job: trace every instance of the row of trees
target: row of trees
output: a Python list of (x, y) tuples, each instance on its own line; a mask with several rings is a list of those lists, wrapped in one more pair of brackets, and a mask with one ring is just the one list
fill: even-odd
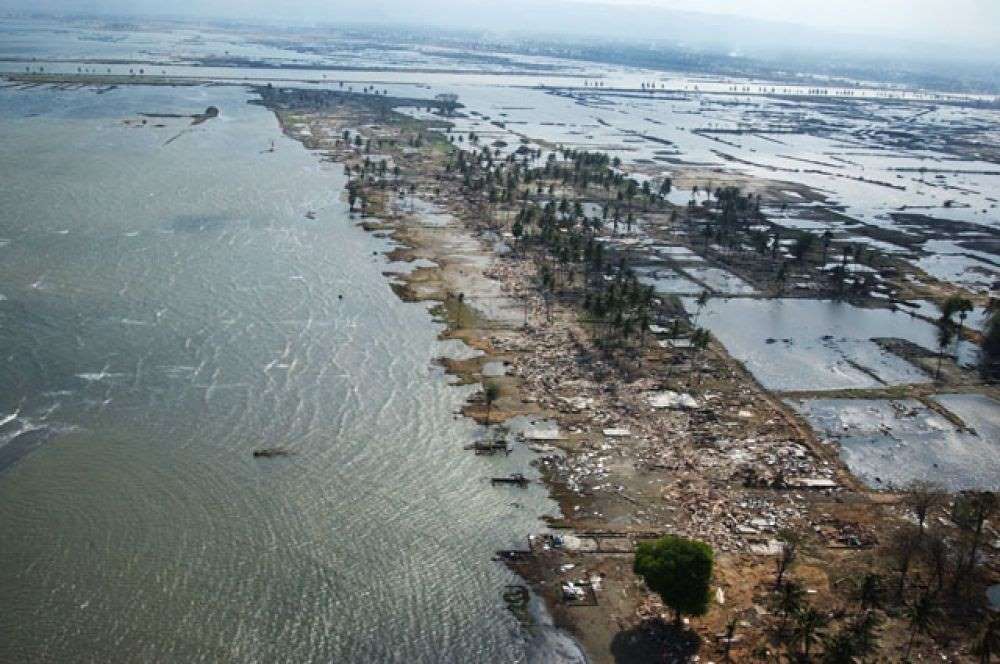
[[(908, 631), (899, 658), (908, 663), (918, 638), (930, 635), (949, 609), (951, 613), (967, 611), (957, 605), (975, 569), (985, 521), (997, 510), (998, 500), (993, 492), (973, 491), (959, 493), (951, 506), (950, 516), (961, 532), (967, 534), (967, 547), (956, 552), (953, 582), (948, 590), (940, 574), (933, 583), (920, 583), (908, 590), (906, 583), (918, 555), (935, 556), (934, 551), (941, 541), (927, 526), (929, 516), (949, 503), (944, 492), (932, 484), (918, 482), (910, 486), (904, 498), (917, 523), (897, 530), (881, 556), (899, 576), (894, 580), (887, 579), (879, 570), (866, 571), (849, 589), (849, 604), (834, 611), (824, 611), (808, 603), (805, 587), (787, 575), (802, 551), (803, 541), (790, 532), (782, 532), (783, 547), (776, 561), (776, 581), (771, 596), (771, 607), (779, 621), (773, 626), (773, 643), (784, 648), (791, 661), (851, 664), (875, 655), (879, 649), (879, 629), (889, 615), (904, 622)], [(634, 570), (674, 613), (676, 627), (681, 627), (683, 615), (700, 616), (708, 611), (713, 561), (712, 549), (702, 542), (669, 535), (654, 542), (643, 542), (636, 547)], [(986, 612), (974, 632), (970, 651), (984, 664), (1000, 652), (1000, 621), (995, 613)], [(730, 620), (723, 645), (727, 662), (738, 622)], [(769, 659), (766, 641), (752, 653), (756, 658)]]
[[(771, 597), (771, 606), (779, 620), (773, 631), (774, 642), (785, 647), (792, 661), (812, 661), (814, 645), (823, 646), (819, 661), (831, 664), (847, 664), (874, 655), (878, 647), (877, 630), (888, 615), (903, 621), (908, 630), (900, 661), (909, 661), (918, 637), (930, 635), (948, 614), (973, 614), (981, 601), (969, 603), (971, 592), (981, 593), (982, 585), (976, 582), (979, 551), (983, 543), (984, 524), (1000, 505), (995, 494), (987, 491), (962, 491), (951, 502), (943, 489), (929, 482), (913, 482), (904, 493), (904, 502), (915, 521), (897, 529), (878, 552), (877, 562), (848, 586), (849, 605), (824, 613), (809, 605), (803, 587), (788, 574), (803, 549), (803, 541), (789, 532), (782, 533), (782, 549), (776, 560), (775, 584)], [(989, 662), (1000, 646), (999, 624), (994, 614), (986, 613), (974, 635), (970, 650), (984, 662)], [(930, 516), (950, 507), (949, 517), (957, 527), (957, 533), (929, 527)], [(837, 629), (827, 629), (838, 621)]]
[[(501, 160), (499, 150), (455, 150), (445, 172), (459, 179), (467, 195), (489, 205), (520, 200), (511, 228), (519, 250), (534, 246), (542, 251), (539, 279), (543, 290), (576, 300), (591, 321), (603, 326), (605, 343), (625, 341), (638, 333), (641, 342), (651, 321), (654, 292), (641, 284), (623, 256), (614, 256), (599, 235), (605, 223), (634, 225), (636, 209), (665, 202), (673, 183), (639, 183), (619, 172), (620, 164), (602, 154), (568, 150), (550, 153), (544, 161), (540, 150), (525, 149)], [(984, 523), (993, 511), (993, 493), (960, 493), (950, 511), (959, 535), (927, 526), (927, 515), (944, 504), (945, 495), (934, 487), (911, 487), (908, 497), (917, 525), (900, 527), (880, 550), (879, 566), (860, 578), (852, 591), (849, 611), (828, 612), (809, 604), (803, 587), (785, 574), (798, 556), (799, 546), (788, 536), (781, 557), (772, 601), (780, 622), (774, 634), (794, 661), (851, 662), (870, 656), (877, 650), (878, 630), (889, 612), (907, 623), (909, 631), (903, 656), (906, 660), (920, 637), (932, 632), (943, 609), (956, 606), (976, 574)], [(684, 615), (700, 615), (707, 610), (712, 559), (709, 546), (679, 537), (638, 546), (634, 569), (680, 618)], [(741, 252), (748, 239), (752, 251), (775, 258), (782, 245), (782, 232), (763, 233), (758, 226), (765, 221), (759, 196), (743, 194), (737, 187), (706, 188), (708, 196), (698, 212), (688, 211), (689, 225), (700, 213), (705, 239)], [(803, 267), (816, 258), (825, 267), (832, 249), (832, 234), (792, 233), (791, 257)], [(972, 304), (958, 297), (945, 303), (939, 327), (950, 332), (949, 344), (966, 321)], [(863, 260), (863, 250), (853, 244), (837, 248), (840, 270), (832, 270), (835, 281), (841, 284), (849, 274), (849, 263)], [(995, 647), (995, 620), (984, 626), (976, 647), (988, 660)], [(605, 198), (599, 214), (587, 215), (581, 199), (596, 189)], [(584, 194), (574, 200), (555, 191), (560, 186)], [(495, 385), (484, 394), (488, 413), (496, 396)], [(702, 349), (711, 337), (692, 327)], [(783, 281), (784, 262), (771, 261)], [(997, 324), (996, 343), (1000, 350), (1000, 328)], [(708, 301), (699, 297), (699, 311)], [(866, 278), (855, 274), (858, 284)]]

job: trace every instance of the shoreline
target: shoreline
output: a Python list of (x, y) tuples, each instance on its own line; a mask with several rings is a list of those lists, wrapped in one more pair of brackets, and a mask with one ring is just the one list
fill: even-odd
[[(646, 326), (629, 336), (588, 314), (577, 294), (594, 286), (574, 265), (560, 266), (537, 235), (532, 245), (510, 232), (519, 203), (488, 199), (450, 171), (457, 148), (447, 140), (448, 110), (435, 101), (312, 91), (282, 99), (276, 90), (240, 82), (262, 96), (252, 101), (273, 111), (284, 133), (324, 160), (347, 167), (352, 223), (395, 243), (389, 261), (419, 264), (411, 272), (383, 271), (396, 295), (404, 301), (433, 303), (431, 314), (445, 326), (440, 338), (458, 340), (480, 355), (467, 359), (438, 359), (459, 385), (496, 383), (500, 398), (488, 406), (477, 392), (460, 411), (480, 424), (499, 425), (515, 417), (558, 424), (559, 435), (518, 440), (538, 453), (533, 465), (561, 513), (519, 550), (497, 553), (500, 560), (529, 583), (561, 629), (574, 636), (592, 662), (647, 662), (669, 649), (676, 661), (734, 657), (740, 662), (785, 647), (774, 631), (780, 615), (772, 606), (774, 565), (788, 532), (805, 542), (791, 574), (809, 593), (808, 601), (833, 617), (853, 610), (851, 581), (871, 569), (886, 570), (892, 534), (909, 522), (905, 493), (869, 488), (846, 466), (837, 447), (824, 440), (785, 400), (798, 397), (920, 399), (940, 389), (996, 395), (996, 388), (968, 382), (962, 370), (947, 363), (943, 383), (850, 390), (769, 391), (715, 339), (701, 350), (681, 345)], [(631, 572), (631, 553), (636, 543), (669, 532), (707, 541), (717, 553), (710, 612), (679, 632), (670, 627), (670, 614)], [(979, 615), (981, 601), (951, 615), (949, 629), (963, 636), (957, 645), (920, 642), (920, 654), (967, 662), (968, 622)], [(898, 605), (880, 612), (882, 653), (905, 646), (909, 635), (904, 611)], [(698, 320), (673, 298), (660, 297), (651, 305), (657, 320), (674, 320), (693, 331)], [(627, 245), (613, 250), (606, 281), (628, 283), (627, 270), (611, 263), (635, 257)], [(672, 206), (643, 211), (662, 223), (674, 211), (692, 225), (703, 211)], [(437, 106), (441, 120), (415, 120), (395, 110), (399, 105)], [(710, 262), (759, 285), (760, 273), (751, 260), (734, 270), (721, 255)], [(986, 561), (974, 586), (1000, 580), (994, 552), (983, 550)], [(959, 538), (949, 513), (939, 504), (934, 526)], [(584, 601), (567, 600), (562, 589), (566, 581), (589, 588)], [(651, 406), (653, 397), (685, 395), (694, 405)], [(737, 621), (739, 640), (720, 639), (730, 620)], [(700, 241), (675, 234), (668, 241), (691, 249)], [(778, 189), (742, 176), (739, 180), (768, 193)], [(931, 282), (910, 288), (913, 293), (939, 292)], [(705, 176), (692, 166), (685, 182), (701, 182)], [(925, 368), (932, 358), (915, 355), (912, 364)], [(558, 192), (582, 200), (580, 193), (562, 185)], [(921, 562), (918, 579), (931, 578)], [(868, 297), (861, 306), (881, 306)], [(816, 299), (804, 289), (796, 297)], [(775, 297), (764, 289), (753, 297)]]
[[(816, 605), (832, 611), (843, 599), (832, 575), (849, 576), (877, 564), (876, 547), (902, 515), (903, 494), (867, 488), (847, 467), (836, 448), (820, 440), (805, 420), (759, 382), (716, 341), (698, 355), (643, 343), (608, 353), (572, 300), (538, 295), (539, 258), (504, 232), (502, 207), (466, 196), (438, 172), (454, 149), (441, 140), (443, 125), (413, 120), (381, 102), (372, 108), (362, 97), (338, 95), (327, 104), (305, 108), (262, 102), (276, 113), (285, 133), (334, 162), (350, 164), (360, 172), (354, 181), (364, 200), (359, 226), (394, 239), (393, 260), (430, 261), (437, 267), (420, 266), (407, 275), (387, 273), (402, 300), (436, 302), (433, 312), (448, 326), (441, 338), (458, 339), (483, 354), (470, 360), (441, 360), (461, 384), (494, 382), (501, 389), (497, 403), (487, 406), (477, 394), (461, 411), (481, 424), (497, 424), (519, 415), (558, 423), (560, 436), (541, 442), (535, 465), (562, 515), (522, 549), (498, 554), (542, 598), (557, 625), (578, 640), (592, 662), (647, 661), (671, 647), (677, 660), (718, 657), (725, 647), (718, 637), (730, 619), (737, 619), (742, 638), (728, 647), (737, 659), (771, 646), (767, 595), (781, 532), (793, 531), (810, 540), (810, 553), (796, 564), (794, 576), (809, 587)], [(665, 609), (638, 584), (630, 568), (634, 543), (666, 532), (708, 541), (718, 553), (711, 611), (681, 634), (672, 633)], [(334, 138), (343, 130), (380, 142), (377, 154), (407, 168), (392, 184), (371, 186), (369, 150)], [(701, 404), (693, 409), (648, 409), (649, 394), (669, 388), (692, 393)], [(883, 631), (884, 650), (905, 644), (905, 620), (897, 613)], [(561, 589), (567, 580), (592, 587), (593, 603), (566, 602)], [(757, 467), (776, 471), (766, 477), (741, 476), (748, 455)], [(485, 375), (484, 366), (499, 362), (507, 369), (501, 377)], [(399, 147), (426, 134), (429, 148)], [(420, 222), (428, 213), (449, 218), (431, 225)], [(506, 240), (508, 252), (496, 253), (497, 238)], [(507, 307), (493, 308), (490, 299), (507, 299)], [(730, 433), (736, 427), (744, 441), (735, 445)]]

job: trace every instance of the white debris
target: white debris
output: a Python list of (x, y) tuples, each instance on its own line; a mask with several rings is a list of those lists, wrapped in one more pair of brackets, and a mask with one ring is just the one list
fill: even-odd
[(756, 543), (750, 545), (750, 552), (756, 555), (765, 556), (777, 556), (782, 552), (784, 544), (780, 541), (775, 539), (771, 539), (764, 543)]
[(585, 594), (583, 589), (572, 582), (567, 582), (562, 585), (563, 597), (570, 600), (579, 600), (584, 598)]
[(530, 429), (525, 431), (523, 435), (527, 440), (540, 441), (551, 441), (560, 440), (563, 438), (558, 429)]
[(650, 404), (653, 408), (692, 409), (699, 407), (697, 402), (689, 393), (679, 393), (669, 390), (664, 391), (652, 394), (648, 398)]
[(790, 478), (786, 480), (787, 484), (794, 487), (819, 489), (834, 488), (838, 486), (837, 482), (828, 478), (805, 477), (799, 478)]

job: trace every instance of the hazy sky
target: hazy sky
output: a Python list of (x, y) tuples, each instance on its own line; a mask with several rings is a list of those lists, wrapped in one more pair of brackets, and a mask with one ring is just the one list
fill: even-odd
[(840, 31), (886, 32), (944, 38), (973, 33), (1000, 41), (1000, 0), (574, 0), (580, 2), (603, 2), (607, 4), (641, 4), (678, 10), (735, 15), (782, 22), (791, 22)]
[[(633, 27), (636, 38), (656, 37), (661, 21), (665, 31), (676, 33), (676, 21), (670, 21), (667, 10), (733, 16), (747, 22), (747, 31), (758, 29), (757, 21), (792, 23), (838, 32), (906, 36), (914, 39), (1000, 51), (1000, 0), (355, 0), (349, 3), (342, 0), (0, 0), (0, 8), (55, 11), (143, 13), (251, 18), (276, 18), (300, 21), (396, 21), (509, 30), (523, 29), (594, 33), (608, 30), (606, 18), (614, 17), (621, 32)], [(729, 27), (738, 35), (741, 23)]]

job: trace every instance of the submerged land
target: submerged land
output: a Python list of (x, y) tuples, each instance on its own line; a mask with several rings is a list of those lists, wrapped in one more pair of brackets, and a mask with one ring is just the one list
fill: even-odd
[[(526, 121), (537, 109), (514, 105), (519, 92), (485, 104), (450, 95), (405, 96), (376, 85), (310, 87), (279, 80), (252, 88), (286, 133), (348, 176), (343, 196), (357, 225), (397, 243), (389, 258), (412, 268), (386, 272), (400, 299), (431, 302), (449, 337), (477, 351), (468, 359), (440, 359), (457, 383), (483, 385), (462, 410), (481, 424), (481, 438), (454, 453), (490, 456), (521, 445), (535, 453), (533, 481), (543, 482), (561, 509), (521, 546), (497, 552), (497, 561), (516, 571), (595, 662), (697, 661), (900, 661), (907, 657), (976, 662), (992, 621), (986, 591), (1000, 581), (1000, 554), (991, 492), (999, 487), (997, 383), (979, 367), (1000, 259), (1000, 232), (995, 223), (1000, 162), (993, 99), (915, 97), (917, 105), (889, 96), (860, 100), (813, 91), (716, 84), (714, 91), (592, 86), (589, 81), (533, 89), (559, 109), (608, 107), (645, 118), (646, 128), (594, 119)], [(669, 533), (708, 542), (716, 556), (710, 611), (679, 625), (631, 569), (635, 545)], [(10, 86), (74, 86), (99, 92), (128, 84), (204, 84), (199, 77), (26, 73), (8, 76)], [(672, 103), (678, 126), (655, 135), (654, 106)], [(516, 501), (517, 485), (484, 484), (482, 489)], [(530, 631), (518, 587), (506, 598)], [(713, 146), (693, 155), (682, 142), (686, 133)], [(969, 305), (944, 324), (941, 312), (960, 299)], [(891, 180), (872, 166), (872, 156), (893, 162)], [(917, 620), (915, 607), (924, 607), (934, 620)]]

